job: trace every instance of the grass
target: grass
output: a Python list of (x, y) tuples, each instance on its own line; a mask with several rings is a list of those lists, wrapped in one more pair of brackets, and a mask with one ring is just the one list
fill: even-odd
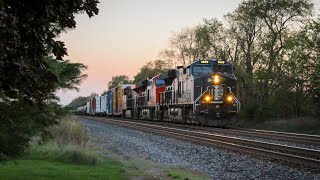
[(30, 146), (22, 157), (16, 160), (9, 161), (4, 164), (0, 164), (0, 179), (125, 179), (123, 166), (121, 163), (108, 159), (104, 156), (100, 155), (93, 146), (88, 143), (88, 137), (84, 128), (71, 116), (69, 116), (61, 120), (57, 126), (51, 127), (50, 131), (53, 137), (50, 141), (44, 142), (40, 145), (35, 141), (30, 144)]
[(199, 176), (199, 174), (192, 173), (192, 172), (180, 169), (170, 169), (167, 174), (170, 179), (177, 180), (183, 180), (187, 179), (196, 180), (201, 180), (208, 179), (208, 177), (204, 176)]
[(258, 122), (259, 121), (254, 121), (255, 123), (250, 122), (245, 124), (245, 127), (249, 128), (260, 129), (275, 131), (279, 131), (297, 133), (311, 134), (315, 134), (320, 135), (320, 121), (317, 119), (312, 118), (308, 117), (302, 117), (304, 118), (284, 119), (269, 120)]
[(117, 163), (110, 161), (106, 161), (102, 164), (98, 166), (85, 165), (81, 165), (72, 163), (66, 163), (54, 161), (42, 160), (19, 160), (15, 161), (10, 161), (3, 165), (0, 165), (0, 179), (124, 179), (122, 166)]
[[(134, 178), (143, 179), (154, 179), (153, 173), (157, 174), (160, 172), (162, 177), (172, 179), (206, 179), (206, 176), (201, 176), (198, 172), (198, 174), (181, 169), (171, 169), (167, 170), (167, 167), (163, 167), (158, 171), (157, 167), (150, 168), (150, 165), (143, 160), (139, 166), (129, 160), (124, 162), (120, 162), (109, 159), (104, 156), (97, 151), (96, 147), (92, 146), (88, 140), (87, 132), (72, 116), (62, 119), (58, 125), (50, 128), (50, 131), (53, 137), (51, 140), (43, 142), (41, 139), (37, 138), (31, 143), (29, 148), (26, 150), (24, 155), (18, 159), (9, 161), (4, 164), (0, 164), (0, 179), (23, 179), (41, 180), (52, 179), (109, 179), (113, 179), (117, 180)], [(42, 143), (40, 146), (38, 142)]]
[(104, 157), (100, 155), (93, 149), (85, 148), (74, 145), (59, 145), (55, 143), (49, 143), (39, 146), (31, 146), (28, 150), (23, 159), (47, 160), (53, 161), (57, 161), (67, 163), (72, 163), (86, 165), (98, 165), (102, 163), (102, 159), (104, 159)]
[(85, 147), (87, 144), (89, 139), (87, 134), (85, 130), (73, 116), (66, 116), (65, 118), (61, 119), (59, 124), (55, 126), (51, 127), (50, 131), (51, 133), (54, 138), (52, 141), (58, 144), (65, 145), (69, 145), (71, 144)]

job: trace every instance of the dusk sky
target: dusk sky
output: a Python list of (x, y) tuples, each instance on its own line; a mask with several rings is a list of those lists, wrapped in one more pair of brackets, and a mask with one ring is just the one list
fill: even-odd
[[(88, 76), (79, 87), (81, 91), (64, 91), (56, 93), (61, 99), (60, 104), (65, 105), (78, 96), (87, 96), (94, 92), (101, 93), (107, 89), (107, 82), (111, 80), (112, 76), (119, 75), (127, 75), (132, 78), (146, 62), (155, 60), (160, 51), (168, 47), (169, 43), (169, 38), (173, 32), (177, 32), (186, 27), (192, 27), (201, 23), (204, 17), (206, 19), (217, 18), (221, 20), (226, 13), (231, 12), (237, 7), (241, 0), (152, 0), (100, 0), (98, 6), (100, 10), (99, 15), (90, 19), (86, 14), (76, 15), (77, 28), (61, 35), (60, 39), (65, 42), (68, 50), (69, 58), (73, 62), (81, 62), (89, 67), (85, 72)], [(315, 0), (316, 6), (316, 10), (320, 10), (320, 4), (319, 0)]]

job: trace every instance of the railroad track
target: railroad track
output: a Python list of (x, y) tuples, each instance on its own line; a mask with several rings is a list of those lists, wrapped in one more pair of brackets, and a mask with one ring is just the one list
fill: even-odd
[(271, 131), (252, 129), (226, 129), (207, 127), (193, 126), (181, 124), (177, 124), (179, 125), (175, 125), (175, 127), (181, 127), (190, 129), (195, 130), (199, 130), (212, 133), (222, 133), (228, 135), (249, 136), (253, 137), (257, 137), (267, 139), (279, 140), (282, 141), (295, 143), (300, 144), (305, 144), (317, 146), (320, 146), (320, 136), (318, 135), (301, 134), (293, 133), (279, 132), (275, 131)]
[(130, 121), (134, 122), (138, 122), (159, 125), (180, 128), (194, 130), (211, 133), (215, 133), (224, 134), (230, 136), (241, 136), (252, 137), (256, 138), (257, 137), (265, 139), (279, 140), (281, 141), (307, 145), (320, 146), (320, 136), (318, 135), (301, 134), (293, 133), (279, 132), (275, 131), (271, 131), (252, 129), (230, 129), (214, 128), (210, 127), (196, 126), (188, 124), (182, 124), (170, 123), (162, 121), (142, 120), (134, 120), (130, 119)]
[(184, 129), (175, 127), (171, 127), (159, 125), (128, 121), (128, 120), (113, 119), (109, 119), (96, 117), (89, 117), (92, 119), (113, 124), (117, 125), (136, 129), (144, 131), (167, 136), (190, 141), (192, 142), (209, 146), (217, 146), (229, 149), (248, 153), (269, 158), (274, 159), (280, 160), (291, 163), (313, 167), (319, 169), (320, 165), (320, 151), (318, 150), (303, 148), (277, 144), (239, 138), (205, 132), (196, 131), (188, 129)]

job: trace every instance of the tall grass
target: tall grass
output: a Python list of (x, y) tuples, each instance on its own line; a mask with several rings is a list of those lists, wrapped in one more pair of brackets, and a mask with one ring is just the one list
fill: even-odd
[(58, 144), (61, 145), (74, 145), (81, 146), (85, 147), (87, 144), (89, 139), (85, 130), (80, 124), (73, 116), (66, 116), (65, 118), (61, 119), (60, 123), (57, 125), (51, 128), (50, 131), (53, 136), (53, 141)]
[(27, 151), (26, 156), (27, 159), (52, 160), (57, 161), (71, 163), (90, 165), (95, 165), (101, 163), (103, 158), (96, 152), (93, 146), (88, 143), (89, 139), (87, 134), (84, 128), (80, 124), (73, 116), (68, 116), (60, 120), (59, 124), (58, 124), (53, 127), (51, 127), (49, 131), (52, 135), (52, 139), (40, 145), (33, 143)]

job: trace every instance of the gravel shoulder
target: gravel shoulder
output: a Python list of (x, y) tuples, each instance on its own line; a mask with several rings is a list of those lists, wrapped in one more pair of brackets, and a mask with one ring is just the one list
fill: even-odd
[(117, 158), (126, 163), (128, 167), (132, 167), (133, 173), (137, 173), (136, 179), (147, 179), (151, 178), (158, 179), (167, 179), (168, 169), (173, 168), (185, 169), (200, 177), (204, 177), (208, 176), (212, 179), (302, 179), (320, 179), (320, 174), (314, 174), (305, 170), (297, 169), (273, 163), (266, 160), (261, 160), (248, 156), (239, 154), (225, 150), (198, 145), (171, 138), (156, 135), (101, 122), (90, 120), (90, 117), (79, 117), (80, 122), (86, 129), (92, 143), (99, 147), (104, 154)]

